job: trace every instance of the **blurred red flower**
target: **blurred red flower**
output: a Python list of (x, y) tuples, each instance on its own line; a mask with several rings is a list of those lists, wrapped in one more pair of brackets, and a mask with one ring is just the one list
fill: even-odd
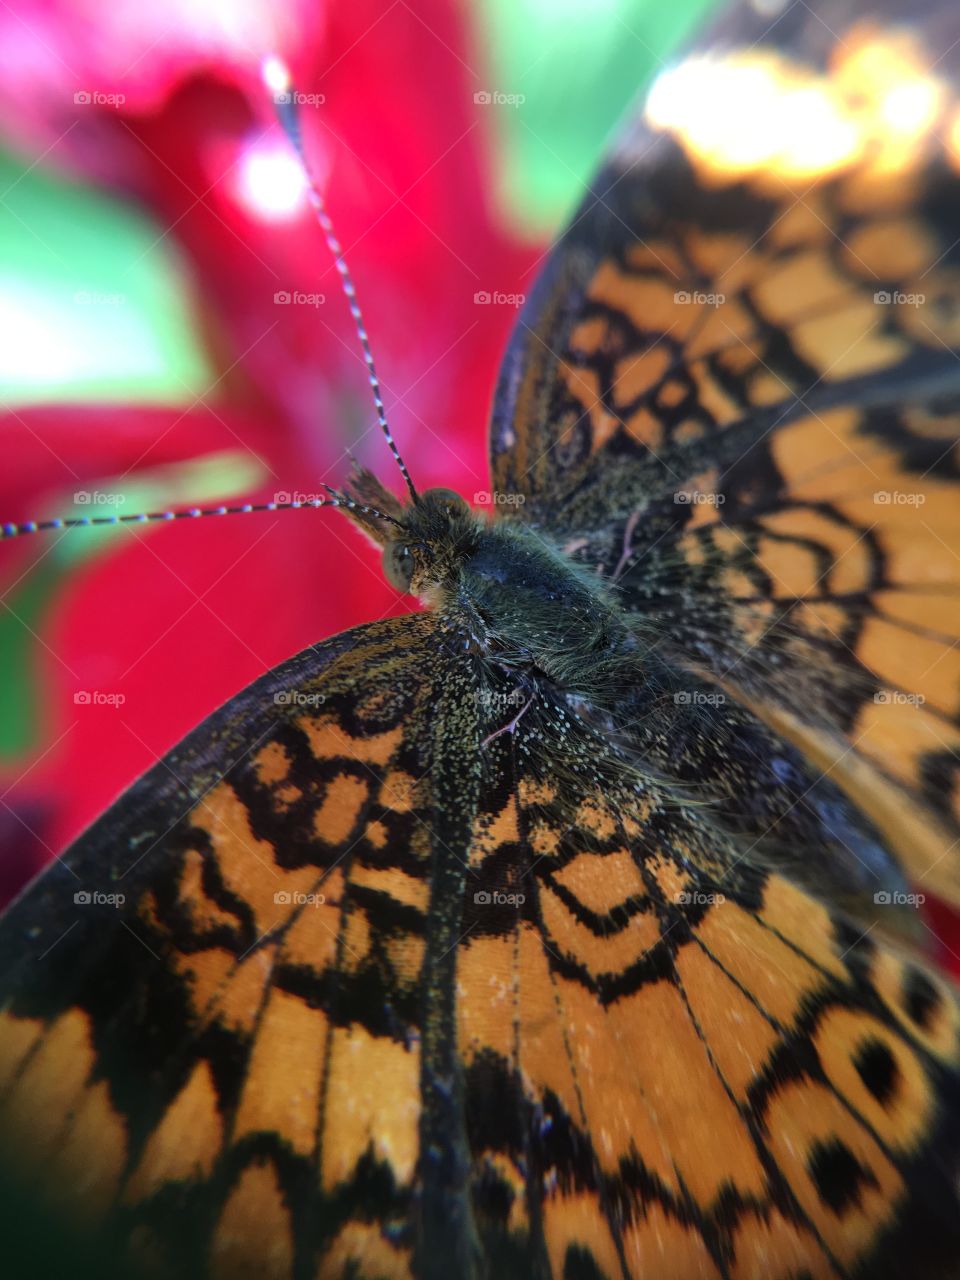
[[(385, 8), (367, 0), (345, 5), (232, 5), (229, 30), (201, 8), (163, 9), (128, 0), (92, 10), (77, 0), (54, 0), (0, 13), (0, 123), (7, 145), (145, 206), (187, 260), (201, 329), (216, 378), (202, 400), (186, 408), (39, 406), (0, 415), (4, 456), (14, 461), (0, 480), (0, 517), (15, 520), (62, 513), (74, 494), (107, 477), (144, 475), (158, 467), (238, 449), (256, 459), (265, 483), (253, 500), (344, 481), (348, 449), (393, 485), (399, 480), (377, 430), (357, 343), (329, 256), (301, 194), (259, 70), (268, 51), (286, 57), (301, 94), (305, 143), (355, 274), (395, 434), (419, 487), (442, 483), (471, 496), (486, 485), (485, 424), (496, 371), (514, 312), (474, 304), (477, 291), (515, 291), (535, 252), (496, 224), (490, 199), (492, 142), (474, 102), (483, 62), (454, 0)], [(301, 512), (116, 531), (107, 548), (74, 567), (35, 627), (35, 736), (30, 752), (6, 766), (0, 837), (7, 894), (101, 811), (122, 789), (213, 708), (286, 656), (343, 628), (408, 607), (382, 580), (376, 556), (336, 513)], [(7, 545), (0, 573), (6, 609), (57, 550), (50, 537)], [(104, 705), (75, 700), (91, 689), (118, 696)]]

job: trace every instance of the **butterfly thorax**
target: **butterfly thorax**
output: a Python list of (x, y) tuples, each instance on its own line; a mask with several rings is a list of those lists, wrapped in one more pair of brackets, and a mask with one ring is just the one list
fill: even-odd
[(612, 699), (624, 662), (630, 662), (637, 645), (630, 628), (601, 578), (571, 561), (560, 548), (532, 527), (505, 519), (489, 520), (448, 489), (432, 489), (405, 508), (395, 535), (385, 543), (384, 570), (394, 586), (417, 595), (424, 603), (457, 623), (473, 647), (501, 664), (542, 674), (560, 686), (603, 702)]

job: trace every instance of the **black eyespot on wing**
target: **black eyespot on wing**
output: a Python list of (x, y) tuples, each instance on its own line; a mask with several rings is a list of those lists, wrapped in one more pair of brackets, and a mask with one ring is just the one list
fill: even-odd
[(871, 1039), (861, 1046), (854, 1060), (854, 1065), (866, 1088), (882, 1106), (887, 1106), (897, 1092), (900, 1072), (895, 1059), (888, 1046), (879, 1040)]
[(564, 1262), (563, 1280), (601, 1280), (604, 1274), (598, 1267), (590, 1253), (586, 1250), (578, 1246), (569, 1246)]
[(873, 1172), (861, 1164), (847, 1145), (836, 1139), (826, 1142), (818, 1142), (813, 1145), (808, 1158), (807, 1166), (822, 1201), (838, 1216), (842, 1216), (850, 1207), (859, 1205), (862, 1187), (879, 1185)]
[(928, 1030), (933, 1020), (933, 1016), (941, 1004), (940, 994), (928, 976), (916, 968), (908, 967), (905, 972), (904, 981), (904, 1004), (909, 1017), (923, 1030)]

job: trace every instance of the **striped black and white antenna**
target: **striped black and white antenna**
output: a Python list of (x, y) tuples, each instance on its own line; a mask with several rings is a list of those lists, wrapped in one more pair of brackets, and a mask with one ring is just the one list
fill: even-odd
[[(295, 92), (287, 66), (277, 56), (272, 55), (264, 60), (262, 71), (264, 83), (271, 93), (279, 122), (302, 167), (309, 200), (334, 261), (359, 339), (380, 429), (400, 470), (413, 502), (418, 501), (418, 494), (395, 442), (386, 416), (381, 386), (376, 370), (368, 335), (356, 295), (356, 290), (338, 237), (306, 154)], [(359, 502), (323, 483), (330, 497), (224, 506), (131, 514), (107, 514), (0, 523), (0, 540), (49, 531), (166, 522), (212, 516), (234, 515), (332, 506), (346, 508), (401, 527), (396, 517)]]
[(18, 523), (12, 522), (0, 522), (0, 541), (29, 534), (60, 530), (167, 522), (204, 517), (248, 514), (260, 512), (317, 508), (326, 506), (347, 508), (401, 527), (400, 522), (392, 516), (373, 507), (358, 502), (324, 484), (331, 496), (327, 498), (311, 498), (307, 500), (276, 501), (204, 508), (195, 507), (182, 510), (126, 514), (56, 518)]
[(417, 501), (417, 492), (394, 439), (386, 416), (381, 389), (363, 316), (357, 300), (356, 289), (340, 243), (306, 152), (297, 104), (297, 96), (286, 64), (276, 55), (267, 58), (263, 65), (263, 79), (272, 95), (279, 121), (301, 164), (307, 183), (307, 194), (335, 264), (356, 329), (366, 367), (380, 429), (400, 470), (413, 502)]

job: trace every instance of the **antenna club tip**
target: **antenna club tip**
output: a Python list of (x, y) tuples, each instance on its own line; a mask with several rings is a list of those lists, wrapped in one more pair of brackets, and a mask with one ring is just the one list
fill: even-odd
[(271, 54), (262, 61), (261, 72), (263, 81), (269, 91), (276, 96), (289, 93), (291, 82), (290, 72), (285, 62), (279, 56)]

